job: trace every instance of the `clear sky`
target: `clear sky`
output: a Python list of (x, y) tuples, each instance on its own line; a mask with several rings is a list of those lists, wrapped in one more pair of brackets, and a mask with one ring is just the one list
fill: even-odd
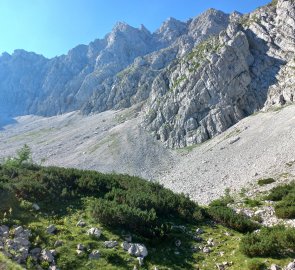
[(70, 49), (79, 44), (87, 44), (97, 38), (103, 38), (112, 28), (115, 23), (119, 21), (123, 21), (135, 27), (139, 27), (142, 23), (152, 32), (156, 30), (161, 24), (165, 20), (170, 16), (183, 21), (196, 16), (211, 7), (224, 11), (228, 13), (235, 10), (245, 13), (249, 12), (258, 7), (270, 2), (270, 0), (124, 0), (10, 0), (0, 0), (0, 54), (5, 51), (11, 54), (14, 49), (23, 49), (42, 54), (48, 57), (64, 54)]

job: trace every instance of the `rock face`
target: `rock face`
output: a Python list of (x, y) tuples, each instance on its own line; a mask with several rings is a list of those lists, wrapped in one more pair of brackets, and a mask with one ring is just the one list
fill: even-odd
[(222, 132), (246, 116), (262, 108), (277, 104), (283, 105), (288, 102), (293, 102), (294, 82), (295, 78), (294, 63), (295, 48), (294, 1), (279, 0), (276, 6), (272, 4), (259, 9), (249, 15), (242, 16), (237, 13), (233, 13), (230, 18), (230, 23), (225, 31), (221, 31), (218, 37), (214, 37), (199, 44), (188, 54), (174, 62), (160, 74), (153, 83), (150, 98), (146, 106), (145, 124), (155, 135), (159, 139), (169, 147), (176, 148), (203, 142)]
[(94, 111), (103, 111), (109, 109), (127, 107), (148, 98), (150, 90), (150, 84), (161, 69), (165, 68), (178, 55), (184, 54), (192, 48), (194, 44), (226, 28), (228, 21), (228, 15), (215, 10), (210, 10), (194, 19), (184, 23), (172, 18), (168, 19), (155, 33), (150, 33), (143, 25), (138, 29), (130, 26), (125, 23), (117, 23), (111, 32), (104, 39), (92, 41), (88, 46), (80, 45), (71, 50), (65, 55), (51, 59), (47, 59), (42, 56), (22, 50), (17, 50), (11, 55), (4, 53), (0, 57), (0, 115), (18, 115), (33, 114), (49, 116), (80, 109), (87, 113)]

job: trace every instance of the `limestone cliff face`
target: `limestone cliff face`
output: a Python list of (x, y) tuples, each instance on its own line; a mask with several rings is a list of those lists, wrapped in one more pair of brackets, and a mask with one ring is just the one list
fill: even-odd
[(275, 104), (283, 105), (288, 102), (293, 102), (295, 73), (294, 66), (295, 48), (294, 1), (279, 0), (276, 5), (272, 4), (257, 10), (249, 15), (242, 16), (237, 13), (231, 14), (230, 23), (226, 30), (219, 33), (218, 37), (211, 38), (198, 45), (188, 54), (176, 61), (161, 73), (153, 83), (150, 97), (146, 106), (145, 125), (153, 132), (155, 136), (169, 147), (182, 147), (203, 142), (222, 132), (246, 116), (264, 107), (266, 108)]

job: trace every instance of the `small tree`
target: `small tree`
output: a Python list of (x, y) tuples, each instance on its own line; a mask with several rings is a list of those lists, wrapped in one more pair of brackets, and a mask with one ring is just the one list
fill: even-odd
[(22, 165), (23, 163), (27, 163), (32, 161), (31, 153), (31, 149), (30, 148), (26, 143), (21, 149), (17, 151), (17, 158), (16, 158), (18, 165)]

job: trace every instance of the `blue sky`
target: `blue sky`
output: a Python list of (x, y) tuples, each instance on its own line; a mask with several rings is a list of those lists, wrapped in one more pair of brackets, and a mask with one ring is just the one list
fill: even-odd
[(169, 17), (173, 17), (180, 20), (186, 20), (199, 14), (211, 7), (224, 11), (228, 13), (235, 10), (246, 13), (269, 2), (270, 0), (160, 0), (45, 0), (0, 0), (0, 54), (5, 51), (11, 54), (14, 49), (23, 49), (42, 54), (48, 57), (64, 54), (70, 49), (79, 44), (87, 44), (97, 38), (103, 38), (106, 33), (110, 32), (114, 24), (118, 21), (123, 21), (135, 27), (139, 27), (142, 23), (151, 31), (155, 31), (161, 24), (165, 20)]

